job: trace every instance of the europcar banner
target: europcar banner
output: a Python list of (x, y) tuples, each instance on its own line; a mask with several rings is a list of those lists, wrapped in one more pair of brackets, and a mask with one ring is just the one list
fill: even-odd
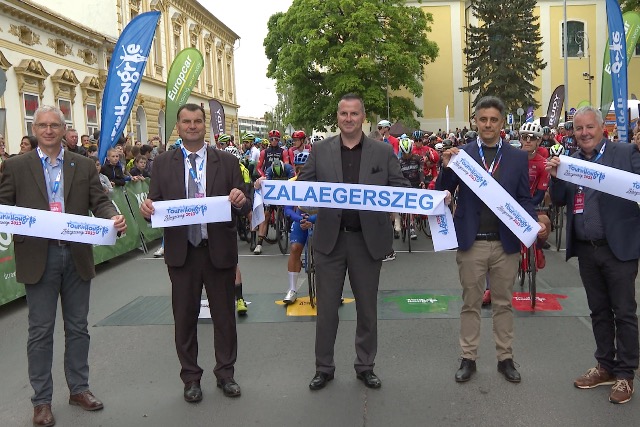
[[(636, 45), (640, 37), (640, 14), (637, 12), (627, 12), (622, 15), (623, 19), (626, 36), (627, 67), (634, 54)], [(610, 54), (609, 46), (611, 41), (609, 39), (604, 52), (601, 92), (601, 110), (604, 116), (609, 111), (613, 100), (613, 95), (611, 75)]]
[(607, 0), (606, 4), (608, 23), (609, 42), (611, 74), (614, 108), (616, 115), (616, 120), (618, 136), (620, 142), (628, 142), (628, 131), (627, 108), (628, 91), (627, 72), (627, 53), (625, 33), (621, 10), (617, 0)]
[(547, 110), (548, 124), (549, 128), (556, 128), (559, 123), (562, 111), (564, 100), (564, 85), (559, 85), (554, 91), (550, 99), (549, 105)]
[(174, 60), (170, 68), (167, 80), (166, 89), (165, 139), (167, 142), (177, 122), (176, 115), (179, 107), (187, 103), (187, 101), (204, 65), (204, 61), (201, 53), (196, 48), (186, 48), (179, 53)]
[(225, 127), (225, 114), (224, 109), (220, 102), (214, 99), (209, 100), (209, 104), (211, 116), (211, 139), (216, 134), (224, 133)]
[(12, 235), (8, 233), (0, 233), (0, 305), (10, 302), (25, 295), (25, 289), (23, 284), (17, 282), (16, 277), (16, 271)]
[(99, 158), (102, 163), (106, 157), (107, 151), (114, 146), (125, 127), (140, 85), (151, 47), (160, 12), (154, 11), (139, 14), (125, 27), (115, 46), (108, 72), (101, 108), (101, 129), (99, 143)]

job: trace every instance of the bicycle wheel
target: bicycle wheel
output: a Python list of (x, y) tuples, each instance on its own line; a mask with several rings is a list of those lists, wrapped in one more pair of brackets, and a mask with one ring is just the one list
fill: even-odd
[(401, 234), (403, 244), (408, 236), (407, 235), (408, 232), (405, 221), (405, 214), (400, 214)]
[(531, 308), (535, 308), (536, 302), (536, 281), (537, 265), (535, 243), (528, 249), (528, 265), (527, 270), (528, 280), (530, 299)]
[(405, 217), (406, 223), (405, 227), (407, 230), (407, 234), (408, 250), (410, 254), (412, 250), (411, 247), (411, 242), (410, 229), (411, 231), (410, 224), (411, 224), (410, 219), (411, 218), (410, 214), (406, 214)]
[[(527, 251), (523, 251), (521, 248), (521, 255), (518, 267), (517, 281), (521, 289), (524, 285), (525, 280), (526, 276), (526, 266)], [(525, 268), (522, 267), (525, 266)]]
[(242, 216), (238, 216), (237, 219), (237, 232), (239, 237), (241, 241), (249, 242), (250, 237), (249, 236), (249, 231), (250, 233), (249, 227), (248, 220), (246, 217)]
[(312, 309), (316, 307), (316, 293), (315, 270), (315, 266), (312, 241), (312, 233), (309, 233), (306, 246), (306, 250), (305, 254), (306, 262), (307, 277), (309, 292), (309, 298)]
[(255, 248), (257, 243), (257, 231), (251, 231), (250, 234), (250, 238), (249, 242), (250, 246), (250, 250), (252, 253)]
[(280, 251), (284, 256), (287, 252), (289, 241), (289, 233), (288, 222), (282, 207), (278, 207), (276, 214), (276, 237)]
[(555, 229), (556, 237), (555, 241), (556, 245), (556, 251), (559, 251), (561, 246), (562, 240), (562, 236), (564, 221), (564, 207), (558, 207), (556, 215), (556, 227)]
[(430, 239), (432, 238), (429, 221), (427, 216), (420, 215), (419, 217), (422, 224), (422, 231), (425, 236)]

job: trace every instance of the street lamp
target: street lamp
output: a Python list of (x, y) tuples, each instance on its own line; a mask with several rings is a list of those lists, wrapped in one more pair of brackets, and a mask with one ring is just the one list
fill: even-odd
[[(575, 35), (575, 40), (578, 45), (578, 49), (577, 56), (582, 59), (583, 57), (587, 58), (588, 66), (588, 72), (583, 72), (583, 78), (588, 81), (589, 91), (589, 104), (592, 105), (592, 81), (594, 80), (594, 76), (591, 73), (589, 43), (588, 35), (583, 31), (578, 31)], [(585, 44), (586, 52), (586, 56), (584, 51), (582, 50), (583, 44)]]

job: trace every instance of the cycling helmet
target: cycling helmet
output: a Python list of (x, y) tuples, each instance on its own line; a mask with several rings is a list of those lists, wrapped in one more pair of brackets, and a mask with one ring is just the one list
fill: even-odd
[(309, 153), (307, 152), (299, 152), (301, 153), (297, 153), (294, 157), (294, 164), (297, 165), (301, 165), (305, 164), (308, 159), (309, 155)]
[(252, 133), (245, 133), (242, 137), (242, 141), (245, 142), (254, 142), (255, 137), (254, 136)]
[(422, 140), (424, 136), (424, 132), (420, 130), (415, 130), (417, 131), (414, 131), (412, 136), (413, 136), (414, 141)]
[(531, 122), (525, 122), (520, 128), (520, 134), (531, 134), (538, 138), (541, 138), (543, 133), (541, 128), (538, 124)]
[(477, 138), (477, 132), (473, 131), (468, 131), (465, 135), (464, 137), (467, 143)]
[(282, 177), (284, 174), (284, 166), (281, 160), (279, 159), (274, 159), (271, 166), (272, 172), (274, 177)]
[(564, 123), (564, 127), (566, 131), (573, 131), (573, 123), (572, 121), (568, 121)]
[(440, 157), (437, 151), (432, 149), (431, 149), (427, 151), (425, 157), (432, 163), (438, 163)]
[(443, 143), (436, 143), (435, 145), (435, 149), (438, 151), (442, 151), (444, 150), (444, 146)]
[(407, 138), (403, 138), (399, 140), (399, 147), (400, 151), (404, 154), (409, 154), (412, 152), (413, 146), (413, 142), (411, 139)]
[(242, 156), (238, 149), (234, 146), (228, 146), (223, 150), (233, 155), (237, 158), (240, 159)]
[(391, 123), (387, 120), (381, 120), (378, 124), (377, 126), (380, 127), (391, 127)]
[(269, 140), (267, 139), (262, 139), (261, 142), (264, 147), (267, 147), (269, 144)]
[(545, 135), (551, 135), (551, 128), (547, 126), (546, 126), (542, 128), (542, 134)]
[(564, 147), (560, 144), (554, 144), (553, 146), (549, 148), (549, 157), (556, 157), (561, 155), (565, 153)]
[(295, 131), (291, 136), (292, 139), (305, 139), (306, 137), (306, 135), (304, 131)]
[(253, 140), (254, 145), (261, 144), (263, 140), (261, 138), (257, 137), (255, 137), (254, 142)]
[(442, 143), (444, 148), (447, 149), (453, 147), (453, 142), (449, 139), (444, 139)]
[(231, 141), (231, 136), (223, 133), (218, 136), (217, 142), (220, 143), (227, 143)]
[(272, 130), (268, 133), (269, 138), (280, 138), (281, 136), (280, 131), (276, 129)]

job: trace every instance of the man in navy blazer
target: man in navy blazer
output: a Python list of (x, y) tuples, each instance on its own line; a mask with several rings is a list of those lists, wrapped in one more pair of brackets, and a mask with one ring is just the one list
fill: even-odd
[[(603, 385), (613, 385), (609, 397), (611, 403), (627, 403), (632, 397), (634, 372), (638, 367), (639, 353), (638, 322), (636, 312), (635, 283), (640, 255), (640, 209), (637, 203), (585, 187), (563, 181), (556, 177), (560, 158), (549, 159), (548, 167), (552, 176), (550, 191), (553, 203), (561, 206), (566, 205), (567, 219), (566, 258), (577, 256), (581, 278), (584, 285), (591, 314), (593, 331), (596, 343), (595, 357), (598, 364), (574, 381), (576, 388), (587, 389)], [(640, 173), (640, 152), (635, 144), (617, 143), (611, 142), (603, 137), (603, 119), (600, 111), (592, 107), (585, 107), (578, 110), (574, 116), (574, 129), (579, 149), (572, 157), (635, 173)]]
[(460, 343), (462, 350), (462, 363), (455, 376), (456, 382), (467, 382), (476, 369), (477, 348), (480, 340), (480, 310), (488, 274), (491, 287), (494, 337), (498, 362), (498, 370), (510, 382), (520, 382), (521, 378), (513, 363), (513, 325), (512, 292), (519, 261), (520, 241), (498, 218), (478, 196), (447, 166), (452, 155), (464, 150), (491, 174), (494, 178), (533, 218), (537, 218), (530, 196), (527, 153), (501, 141), (500, 132), (504, 123), (504, 103), (496, 97), (484, 97), (476, 104), (475, 115), (479, 135), (477, 139), (460, 148), (453, 148), (443, 152), (443, 169), (436, 182), (436, 189), (454, 192), (458, 187), (458, 203), (453, 218), (459, 245), (456, 258), (463, 291), (463, 305), (461, 311)]

